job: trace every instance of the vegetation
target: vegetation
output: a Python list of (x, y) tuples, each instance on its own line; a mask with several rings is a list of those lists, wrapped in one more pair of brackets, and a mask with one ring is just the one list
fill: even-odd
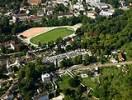
[(3, 8), (11, 9), (18, 10), (18, 9), (23, 1), (24, 0), (0, 0), (0, 7), (5, 7)]
[(90, 88), (95, 89), (98, 82), (97, 83), (98, 78), (93, 78), (95, 77), (87, 76), (89, 77), (85, 78), (82, 79), (82, 83), (88, 87), (92, 87)]
[(120, 5), (119, 0), (101, 0), (101, 1), (112, 5), (113, 7), (118, 8)]
[(60, 37), (62, 37), (62, 38), (69, 35), (73, 33), (73, 31), (69, 29), (65, 28), (58, 28), (54, 29), (45, 33), (39, 35), (31, 39), (31, 42), (36, 44), (40, 43), (39, 42), (43, 44), (43, 43), (47, 43), (51, 41), (54, 41)]
[(49, 72), (48, 73), (55, 71), (55, 68), (53, 64), (42, 64), (40, 60), (41, 59), (36, 59), (38, 60), (34, 63), (29, 63), (19, 70), (18, 75), (18, 83), (19, 81), (18, 86), (21, 94), (24, 95), (24, 99), (29, 100), (31, 100), (31, 98), (34, 94), (38, 86), (36, 86), (36, 83), (38, 83), (42, 80), (40, 80), (42, 72), (43, 73)]
[(69, 10), (70, 9), (62, 4), (57, 4), (54, 10), (54, 13), (57, 14), (64, 14), (68, 12)]
[(120, 100), (125, 100), (125, 99), (129, 100), (131, 99), (132, 87), (132, 77), (131, 79), (132, 75), (132, 65), (128, 66), (127, 66), (120, 68), (106, 68), (102, 69), (101, 74), (99, 78), (100, 82), (101, 83), (97, 85), (95, 90), (94, 91), (94, 95), (99, 98), (103, 100), (109, 100), (113, 99)]
[(42, 24), (38, 24), (44, 26), (59, 26), (70, 25), (74, 25), (81, 22), (82, 16), (77, 16), (79, 17), (73, 16), (68, 18), (66, 17), (59, 18), (55, 16), (51, 16), (53, 17), (50, 17), (46, 18), (48, 17), (43, 17), (42, 20)]
[(64, 58), (60, 63), (60, 67), (63, 68), (67, 68), (73, 65), (76, 65), (81, 64), (85, 65), (85, 66), (90, 64), (93, 63), (97, 62), (97, 58), (94, 56), (90, 56), (87, 54), (85, 54), (83, 58), (82, 55), (77, 56), (73, 58), (66, 58), (68, 59)]
[[(57, 82), (59, 83), (59, 87), (61, 91), (65, 94), (65, 100), (69, 100), (67, 99), (74, 100), (79, 100), (79, 99), (84, 97), (87, 98), (86, 100), (91, 99), (94, 97), (98, 98), (102, 100), (110, 100), (114, 99), (119, 100), (131, 100), (132, 86), (132, 65), (127, 65), (119, 68), (115, 67), (115, 66), (103, 68), (100, 71), (100, 76), (98, 77), (88, 76), (87, 78), (83, 78), (83, 79), (77, 78), (73, 79), (66, 75), (67, 76), (62, 76), (61, 81)], [(85, 93), (86, 89), (81, 87), (76, 83), (80, 82), (79, 83), (81, 82), (89, 88), (92, 88), (91, 93), (90, 91), (89, 95), (86, 94)], [(79, 79), (79, 81), (77, 80)], [(80, 94), (78, 94), (79, 92)], [(81, 90), (81, 93), (80, 92)], [(79, 98), (76, 98), (77, 97)]]
[(70, 86), (69, 82), (71, 78), (72, 77), (67, 76), (69, 75), (63, 75), (65, 76), (61, 77), (61, 79), (58, 83), (59, 87), (62, 91), (67, 89), (71, 87)]
[[(101, 1), (112, 5), (113, 7), (118, 8), (120, 5), (120, 0), (101, 0)], [(132, 0), (125, 0), (126, 4), (127, 5), (132, 2)]]
[(124, 45), (129, 44), (132, 40), (132, 32), (131, 28), (132, 24), (132, 17), (131, 19), (132, 14), (132, 10), (131, 9), (125, 12), (121, 15), (116, 16), (111, 18), (97, 17), (96, 20), (88, 19), (89, 18), (82, 19), (84, 20), (83, 23), (82, 30), (84, 31), (84, 35), (82, 35), (82, 40), (80, 44), (81, 44), (83, 48), (88, 48), (92, 50), (96, 55), (107, 54), (107, 55), (112, 53), (110, 52), (113, 50), (122, 48), (122, 50), (131, 50), (131, 47), (125, 48), (124, 49)]
[(79, 77), (78, 76), (74, 76), (76, 77), (74, 78), (69, 77), (71, 76), (65, 75), (64, 76), (63, 75), (58, 83), (60, 91), (62, 91), (65, 95), (65, 96), (64, 100), (81, 100), (79, 99), (83, 100), (87, 100), (88, 99), (84, 99), (83, 92), (86, 91), (86, 88), (82, 87), (80, 84), (81, 81)]

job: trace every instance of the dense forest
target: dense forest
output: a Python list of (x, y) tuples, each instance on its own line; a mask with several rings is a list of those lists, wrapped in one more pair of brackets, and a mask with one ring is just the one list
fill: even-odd
[(101, 83), (97, 85), (95, 91), (94, 89), (94, 93), (96, 97), (101, 99), (102, 100), (113, 100), (111, 99), (118, 100), (131, 100), (132, 90), (132, 65), (127, 66), (129, 65), (126, 66), (121, 68), (106, 68), (102, 69), (101, 74), (99, 77), (100, 82)]
[(20, 7), (21, 3), (25, 0), (0, 0), (0, 7), (3, 7), (7, 9), (12, 9), (16, 10)]
[[(120, 15), (121, 14), (114, 16), (116, 17), (109, 18), (97, 17), (97, 19), (95, 20), (90, 19), (86, 18), (83, 19), (83, 25), (81, 29), (79, 29), (84, 31), (84, 33), (82, 37), (82, 41), (81, 41), (85, 49), (86, 48), (90, 48), (90, 47), (94, 48), (95, 52), (99, 54), (101, 54), (101, 52), (102, 50), (104, 54), (109, 54), (111, 50), (119, 49), (121, 48), (127, 51), (128, 55), (132, 57), (131, 53), (128, 51), (131, 51), (132, 49), (131, 45), (129, 45), (132, 41), (132, 16), (132, 10), (130, 9), (131, 10), (127, 11)], [(124, 47), (125, 45), (125, 49)]]

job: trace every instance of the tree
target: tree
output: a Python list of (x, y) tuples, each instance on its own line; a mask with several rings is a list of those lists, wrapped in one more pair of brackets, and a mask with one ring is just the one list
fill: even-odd
[(115, 8), (118, 8), (120, 5), (119, 0), (100, 0), (103, 2), (110, 4)]
[(116, 9), (114, 13), (114, 16), (118, 16), (123, 14), (124, 12), (124, 11), (120, 9)]
[(71, 45), (67, 45), (66, 47), (66, 51), (71, 51), (72, 50), (72, 46)]
[(79, 36), (84, 34), (84, 32), (82, 28), (78, 28), (75, 33), (75, 34), (79, 35)]
[(82, 55), (80, 55), (73, 58), (73, 64), (77, 65), (75, 64), (81, 64), (82, 62)]
[(87, 53), (84, 57), (83, 64), (86, 65), (90, 64), (91, 62), (90, 63), (90, 58), (88, 54)]
[(62, 4), (57, 4), (57, 5), (54, 9), (54, 13), (57, 14), (61, 13), (65, 13), (70, 9)]
[(81, 81), (78, 76), (74, 76), (76, 77), (70, 79), (69, 82), (70, 86), (74, 87), (78, 87), (80, 85)]
[(1, 47), (1, 51), (2, 53), (6, 53), (7, 50), (3, 44)]
[(77, 0), (70, 0), (72, 4), (76, 4), (77, 2)]
[(60, 63), (60, 67), (65, 68), (69, 67), (73, 65), (72, 59), (71, 58), (67, 59), (64, 58)]

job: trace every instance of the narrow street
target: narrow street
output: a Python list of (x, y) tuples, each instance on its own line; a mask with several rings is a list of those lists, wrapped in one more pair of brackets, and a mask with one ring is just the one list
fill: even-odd
[(124, 65), (128, 64), (128, 65), (132, 64), (132, 61), (127, 61), (123, 62), (116, 63), (112, 63), (98, 64), (92, 64), (87, 66), (81, 65), (77, 65), (69, 68), (69, 70), (83, 70), (92, 69), (96, 67), (114, 67), (118, 65)]

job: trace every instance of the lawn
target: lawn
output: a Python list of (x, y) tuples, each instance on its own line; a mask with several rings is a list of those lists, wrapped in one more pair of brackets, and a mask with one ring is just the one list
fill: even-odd
[(69, 80), (72, 78), (67, 75), (63, 75), (65, 76), (62, 76), (62, 81), (59, 81), (58, 84), (61, 90), (65, 90), (69, 88), (71, 88), (69, 82)]
[(83, 77), (82, 82), (84, 85), (93, 89), (95, 89), (97, 84), (97, 79), (99, 78), (95, 78), (87, 77), (88, 78), (84, 78)]
[(58, 28), (54, 29), (45, 33), (44, 33), (32, 38), (31, 41), (32, 43), (37, 44), (40, 42), (41, 43), (47, 43), (51, 41), (55, 41), (57, 38), (62, 37), (62, 38), (69, 35), (73, 33), (74, 31), (67, 28)]

